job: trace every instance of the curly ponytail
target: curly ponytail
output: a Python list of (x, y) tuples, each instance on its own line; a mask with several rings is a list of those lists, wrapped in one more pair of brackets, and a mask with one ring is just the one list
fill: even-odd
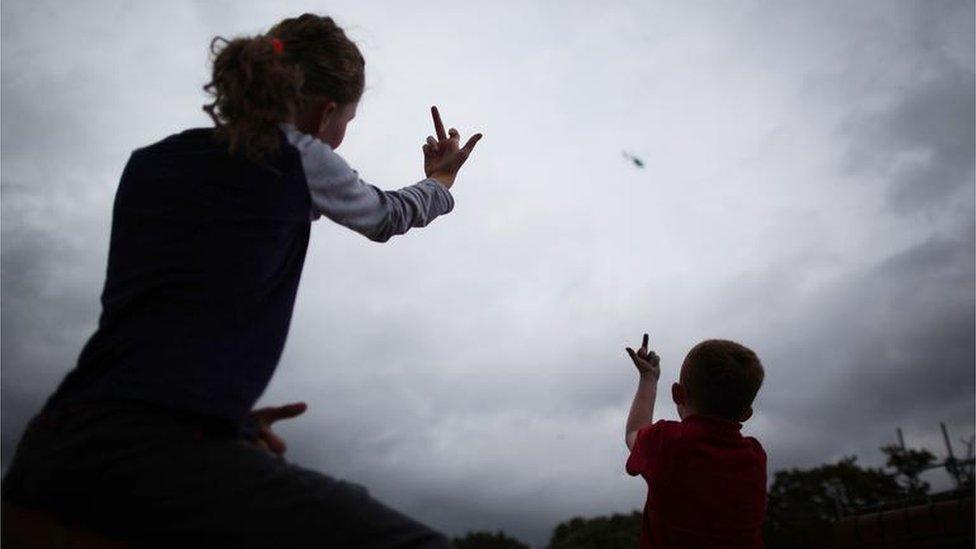
[[(230, 41), (218, 36), (211, 43), (210, 49), (213, 56), (213, 79), (202, 88), (215, 99), (202, 107), (215, 122), (217, 139), (228, 143), (231, 156), (242, 148), (249, 159), (261, 164), (266, 155), (278, 151), (277, 123), (291, 120), (317, 102), (329, 100), (342, 104), (358, 101), (364, 88), (364, 60), (358, 48), (330, 18), (307, 13), (297, 18), (284, 19), (264, 35), (236, 38)], [(282, 53), (276, 53), (272, 38), (280, 39), (284, 45)], [(217, 52), (216, 45), (220, 40), (226, 45)]]

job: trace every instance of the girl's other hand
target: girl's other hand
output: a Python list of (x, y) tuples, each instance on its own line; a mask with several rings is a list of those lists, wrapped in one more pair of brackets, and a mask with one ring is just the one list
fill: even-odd
[(450, 128), (446, 133), (436, 106), (431, 106), (431, 112), (437, 137), (427, 136), (427, 143), (423, 146), (425, 175), (430, 178), (436, 179), (450, 189), (459, 170), (473, 150), (477, 142), (482, 138), (482, 134), (478, 133), (470, 137), (462, 148), (459, 144), (461, 135), (456, 129)]
[(250, 415), (256, 420), (259, 430), (255, 444), (276, 455), (283, 455), (286, 449), (284, 441), (276, 434), (271, 429), (272, 424), (279, 420), (292, 418), (305, 412), (307, 406), (303, 401), (278, 407), (269, 407), (253, 410)]

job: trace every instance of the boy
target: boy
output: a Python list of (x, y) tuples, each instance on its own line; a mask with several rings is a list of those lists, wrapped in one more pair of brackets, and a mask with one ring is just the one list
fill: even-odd
[(753, 351), (735, 342), (724, 340), (707, 340), (691, 348), (682, 365), (679, 382), (672, 385), (671, 392), (681, 421), (660, 420), (651, 423), (660, 369), (658, 355), (648, 349), (648, 336), (644, 333), (642, 347), (636, 353), (631, 347), (626, 349), (639, 373), (639, 384), (626, 424), (626, 444), (631, 451), (625, 467), (629, 475), (643, 475), (649, 489), (642, 520), (641, 548), (759, 548), (763, 547), (761, 531), (766, 502), (766, 455), (758, 440), (740, 435), (741, 424), (752, 415), (752, 404), (764, 377), (762, 365)]

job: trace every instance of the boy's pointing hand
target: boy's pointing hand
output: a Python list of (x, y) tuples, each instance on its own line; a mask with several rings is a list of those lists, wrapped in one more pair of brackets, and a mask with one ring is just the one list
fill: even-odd
[(631, 347), (625, 348), (634, 363), (641, 376), (651, 376), (655, 380), (659, 379), (660, 371), (659, 365), (660, 361), (658, 356), (655, 352), (648, 350), (648, 334), (644, 333), (642, 345), (639, 350), (635, 352)]

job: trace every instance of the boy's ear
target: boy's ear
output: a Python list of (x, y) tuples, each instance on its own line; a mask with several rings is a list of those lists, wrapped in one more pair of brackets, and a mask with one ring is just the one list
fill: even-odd
[(748, 420), (753, 414), (753, 410), (751, 406), (739, 416), (738, 421), (738, 422), (742, 423)]
[(673, 402), (677, 405), (687, 405), (687, 392), (685, 388), (681, 384), (676, 382), (672, 384), (671, 392)]

